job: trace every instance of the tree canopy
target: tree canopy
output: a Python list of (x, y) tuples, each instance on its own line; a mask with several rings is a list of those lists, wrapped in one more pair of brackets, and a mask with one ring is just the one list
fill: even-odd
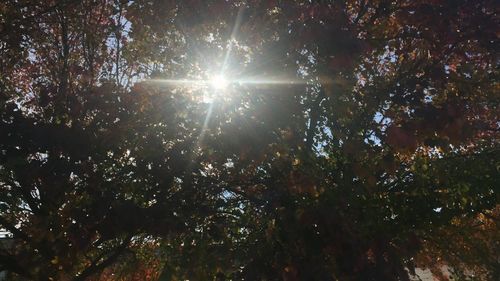
[(498, 2), (486, 0), (349, 0), (345, 1), (213, 0), (49, 0), (8, 0), (0, 3), (0, 228), (7, 236), (0, 240), (0, 267), (11, 280), (312, 280), (411, 280), (419, 269), (430, 269), (438, 280), (493, 280), (500, 277), (499, 187), (500, 182), (498, 54), (499, 38)]

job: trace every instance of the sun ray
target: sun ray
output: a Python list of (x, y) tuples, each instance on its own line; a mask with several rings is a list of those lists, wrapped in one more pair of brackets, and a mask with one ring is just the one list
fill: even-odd
[[(155, 83), (158, 83), (175, 86), (189, 86), (193, 87), (208, 86), (212, 87), (213, 89), (222, 90), (226, 89), (231, 84), (239, 85), (303, 85), (309, 83), (305, 80), (301, 79), (269, 79), (253, 78), (229, 79), (221, 75), (217, 75), (210, 79), (152, 79), (147, 81)], [(321, 81), (322, 84), (329, 84), (329, 81)]]
[(234, 80), (234, 83), (241, 85), (299, 85), (306, 84), (306, 81), (298, 79), (237, 79), (239, 80)]
[(223, 63), (221, 67), (220, 75), (223, 75), (228, 65), (231, 53), (233, 47), (237, 32), (241, 25), (242, 17), (243, 17), (244, 5), (241, 5), (238, 11), (236, 18), (235, 23), (232, 30), (229, 42), (228, 43), (228, 48), (225, 55)]
[(200, 86), (208, 84), (209, 82), (208, 80), (198, 79), (149, 79), (148, 82), (158, 83), (175, 86)]

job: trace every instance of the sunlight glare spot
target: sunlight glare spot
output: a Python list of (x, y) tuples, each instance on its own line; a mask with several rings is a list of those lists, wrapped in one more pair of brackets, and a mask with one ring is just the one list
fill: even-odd
[(216, 75), (218, 76), (213, 77), (210, 82), (213, 88), (220, 90), (226, 89), (228, 87), (229, 83), (229, 82), (225, 77), (221, 75)]

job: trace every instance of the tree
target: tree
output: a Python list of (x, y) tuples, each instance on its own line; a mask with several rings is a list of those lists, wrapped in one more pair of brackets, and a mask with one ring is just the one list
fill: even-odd
[[(1, 268), (27, 280), (113, 280), (146, 278), (173, 280), (407, 280), (417, 267), (431, 267), (440, 278), (437, 265), (450, 265), (462, 279), (473, 273), (485, 280), (498, 276), (496, 251), (488, 251), (498, 236), (498, 137), (497, 57), (496, 52), (498, 18), (494, 1), (200, 1), (59, 1), (44, 3), (11, 0), (1, 6), (1, 50), (0, 187), (0, 225), (14, 236), (14, 246), (0, 252)], [(210, 78), (226, 76), (224, 85), (211, 85)]]

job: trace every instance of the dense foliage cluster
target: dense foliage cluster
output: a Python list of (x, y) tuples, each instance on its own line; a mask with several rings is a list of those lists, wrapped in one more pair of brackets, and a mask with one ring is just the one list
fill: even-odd
[[(438, 279), (493, 280), (500, 276), (499, 188), (500, 184), (498, 53), (498, 2), (490, 0), (349, 0), (345, 1), (213, 0), (48, 0), (9, 0), (0, 2), (0, 228), (7, 236), (0, 240), (0, 267), (10, 280), (312, 280), (408, 280), (420, 269), (430, 269)], [(221, 72), (228, 81), (224, 87), (203, 83)]]

